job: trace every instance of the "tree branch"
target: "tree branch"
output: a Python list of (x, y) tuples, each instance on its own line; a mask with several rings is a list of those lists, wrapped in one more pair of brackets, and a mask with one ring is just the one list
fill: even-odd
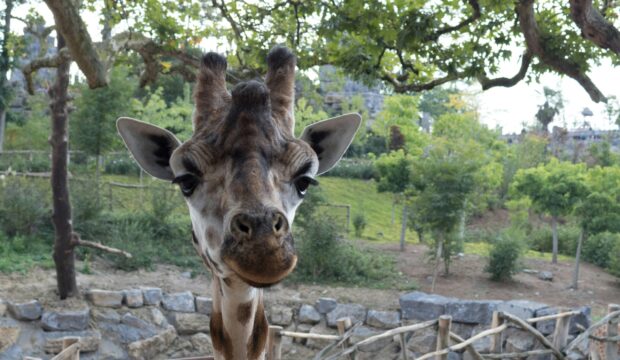
[(73, 247), (80, 246), (88, 247), (123, 256), (126, 258), (132, 258), (131, 254), (125, 251), (118, 249), (106, 246), (96, 242), (84, 240), (81, 239), (80, 234), (73, 232), (71, 240), (71, 244)]
[(99, 58), (85, 24), (80, 16), (78, 9), (73, 1), (69, 0), (44, 0), (54, 16), (55, 22), (57, 26), (57, 30), (65, 39), (73, 58), (87, 79), (88, 84), (90, 88), (95, 88), (102, 87), (107, 85), (106, 68)]
[(592, 0), (570, 0), (571, 16), (573, 20), (581, 30), (581, 35), (603, 49), (610, 49), (620, 56), (620, 32), (614, 27), (612, 23), (608, 22), (600, 12), (593, 7)]
[(454, 26), (448, 26), (441, 29), (426, 37), (424, 41), (436, 41), (440, 36), (460, 29), (472, 23), (477, 20), (481, 17), (481, 13), (480, 6), (477, 0), (466, 0), (469, 4), (473, 11), (473, 14), (469, 17), (465, 19), (458, 24)]
[(520, 27), (525, 39), (528, 50), (538, 57), (541, 62), (549, 66), (559, 73), (567, 75), (577, 81), (589, 95), (591, 99), (595, 102), (605, 101), (605, 97), (587, 75), (580, 69), (579, 65), (569, 59), (563, 58), (552, 52), (547, 52), (544, 40), (541, 36), (540, 31), (534, 13), (534, 0), (519, 0), (516, 9)]
[(510, 78), (502, 77), (489, 79), (484, 72), (477, 77), (478, 82), (482, 85), (482, 90), (487, 90), (493, 87), (499, 86), (506, 87), (511, 87), (515, 85), (523, 79), (527, 73), (533, 56), (530, 50), (526, 50), (521, 59), (521, 65), (519, 71), (514, 76)]
[(460, 73), (452, 73), (440, 78), (435, 79), (426, 83), (420, 84), (404, 84), (400, 81), (389, 74), (388, 73), (384, 73), (381, 78), (381, 79), (390, 83), (393, 87), (396, 93), (414, 92), (419, 92), (429, 90), (446, 83), (452, 81), (460, 79), (464, 77), (464, 75)]
[(34, 95), (34, 90), (33, 83), (32, 74), (38, 70), (42, 68), (56, 68), (63, 63), (71, 60), (71, 56), (67, 48), (62, 48), (57, 54), (53, 56), (36, 59), (22, 67), (21, 71), (22, 71), (26, 80), (27, 91), (30, 95)]

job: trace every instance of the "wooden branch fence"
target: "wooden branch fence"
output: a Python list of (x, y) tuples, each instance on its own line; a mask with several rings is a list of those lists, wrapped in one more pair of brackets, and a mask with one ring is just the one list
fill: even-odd
[[(399, 327), (364, 339), (356, 343), (349, 342), (355, 327), (361, 323), (352, 326), (349, 318), (338, 319), (337, 326), (339, 335), (326, 335), (286, 331), (278, 326), (269, 326), (267, 360), (281, 360), (282, 348), (282, 337), (329, 340), (334, 341), (318, 353), (313, 360), (333, 360), (341, 358), (355, 360), (360, 347), (364, 346), (385, 338), (393, 338), (400, 343), (400, 354), (403, 360), (413, 359), (407, 351), (405, 334), (433, 327), (437, 333), (436, 350), (420, 356), (414, 359), (419, 360), (433, 359), (438, 360), (447, 360), (449, 352), (460, 352), (467, 351), (474, 360), (495, 359), (521, 359), (535, 355), (553, 355), (556, 359), (563, 360), (567, 359), (566, 354), (572, 351), (586, 338), (605, 343), (604, 360), (618, 360), (618, 344), (620, 340), (618, 333), (618, 324), (620, 320), (620, 305), (610, 304), (607, 316), (586, 329), (569, 344), (568, 340), (571, 316), (579, 315), (579, 311), (562, 311), (556, 314), (523, 320), (507, 312), (494, 312), (490, 328), (475, 335), (468, 339), (464, 339), (451, 331), (452, 320), (450, 315), (442, 315), (438, 319)], [(507, 353), (503, 352), (502, 333), (510, 327), (516, 327), (528, 333), (543, 345), (544, 349)], [(555, 320), (555, 330), (550, 341), (534, 327), (537, 322)], [(486, 337), (491, 337), (489, 348), (484, 352), (478, 351), (472, 344)], [(607, 334), (603, 337), (593, 335), (594, 331), (607, 324)]]

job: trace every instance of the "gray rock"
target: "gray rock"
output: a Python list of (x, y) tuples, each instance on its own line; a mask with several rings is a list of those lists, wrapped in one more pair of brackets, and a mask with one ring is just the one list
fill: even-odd
[(492, 319), (492, 314), (497, 308), (501, 301), (497, 301), (489, 300), (485, 301), (467, 300), (456, 300), (449, 302), (446, 306), (446, 313), (452, 316), (452, 321), (473, 324), (490, 324)]
[(91, 289), (86, 292), (86, 299), (90, 301), (93, 305), (103, 307), (107, 307), (118, 308), (122, 306), (123, 298), (123, 291), (112, 291), (95, 289)]
[(364, 323), (366, 319), (366, 308), (359, 304), (338, 304), (332, 311), (327, 314), (327, 325), (331, 327), (337, 327), (337, 320), (343, 318), (347, 317), (351, 318), (352, 325), (358, 322)]
[(192, 345), (194, 351), (198, 354), (212, 354), (214, 351), (212, 343), (210, 336), (203, 333), (199, 333), (192, 335), (189, 339)]
[(4, 300), (0, 299), (0, 317), (4, 317), (6, 314), (8, 306), (6, 302)]
[(149, 314), (151, 322), (157, 326), (164, 328), (168, 327), (168, 322), (166, 318), (161, 311), (157, 308), (150, 308), (149, 310)]
[(284, 326), (289, 326), (292, 322), (292, 311), (289, 307), (277, 305), (271, 307), (269, 312), (270, 324)]
[(206, 315), (198, 313), (184, 313), (178, 312), (173, 315), (173, 323), (179, 335), (195, 334), (200, 332), (209, 333), (209, 326), (210, 318)]
[(505, 352), (509, 353), (512, 352), (523, 352), (527, 351), (532, 350), (535, 344), (535, 341), (532, 335), (525, 331), (510, 328), (506, 330), (504, 334), (505, 338)]
[(181, 273), (181, 277), (188, 279), (191, 279), (192, 275), (191, 276), (191, 272), (187, 271)]
[(553, 281), (553, 273), (549, 271), (540, 271), (537, 275), (538, 279), (545, 281)]
[(304, 304), (300, 307), (298, 320), (300, 323), (313, 324), (320, 322), (321, 318), (321, 316), (317, 310), (312, 306), (310, 305)]
[(14, 320), (10, 318), (0, 317), (0, 354), (6, 350), (14, 344), (18, 340), (21, 330), (19, 324)]
[(213, 303), (212, 299), (208, 297), (196, 296), (195, 300), (196, 312), (206, 315), (210, 316), (212, 312)]
[(72, 331), (66, 332), (51, 332), (45, 334), (45, 352), (48, 353), (56, 354), (62, 351), (63, 347), (63, 339), (68, 338), (77, 338), (80, 345), (80, 352), (93, 352), (98, 350), (101, 340), (101, 335), (98, 331), (90, 330), (85, 331), (80, 331), (76, 332)]
[(332, 298), (328, 298), (324, 297), (323, 298), (319, 298), (316, 302), (315, 307), (320, 314), (326, 314), (330, 312), (334, 309), (335, 309), (338, 304), (336, 300)]
[(118, 343), (127, 344), (154, 336), (158, 333), (158, 328), (151, 324), (129, 313), (122, 316), (120, 323), (104, 322), (100, 322), (97, 324), (99, 329), (102, 333), (104, 339), (112, 340)]
[[(371, 336), (376, 335), (380, 332), (365, 326), (359, 326), (353, 330), (351, 339), (353, 343), (359, 342)], [(379, 340), (372, 343), (360, 346), (359, 349), (362, 352), (375, 352), (379, 351), (390, 344), (392, 341), (392, 337), (388, 337)]]
[(452, 322), (450, 331), (460, 336), (461, 338), (466, 339), (470, 338), (475, 327), (475, 325), (456, 322)]
[(124, 291), (124, 301), (123, 301), (128, 307), (132, 308), (136, 308), (140, 307), (144, 305), (144, 302), (143, 293), (141, 289), (130, 289)]
[(171, 326), (161, 333), (146, 339), (133, 342), (129, 344), (128, 349), (129, 359), (141, 360), (152, 359), (158, 354), (165, 352), (178, 336), (173, 326)]
[(153, 332), (157, 332), (153, 325), (146, 321), (137, 317), (132, 314), (128, 312), (124, 314), (121, 318), (121, 323), (135, 328), (149, 331)]
[(378, 328), (385, 329), (389, 329), (397, 327), (400, 325), (400, 316), (399, 312), (393, 311), (383, 311), (369, 310), (367, 316), (366, 323), (371, 326)]
[(546, 304), (540, 303), (527, 300), (512, 300), (510, 301), (503, 302), (497, 305), (497, 311), (501, 311), (509, 313), (518, 317), (525, 320), (534, 317), (537, 312), (549, 306)]
[(406, 345), (408, 349), (417, 354), (425, 354), (435, 350), (436, 346), (436, 341), (437, 335), (435, 330), (431, 328), (427, 328), (419, 331), (416, 331), (414, 335), (410, 337), (410, 338)]
[(105, 309), (93, 308), (91, 311), (93, 319), (98, 322), (103, 322), (118, 323), (121, 321), (121, 317), (116, 310), (109, 309)]
[(44, 311), (41, 320), (41, 325), (44, 330), (49, 331), (78, 331), (85, 330), (88, 328), (90, 316), (90, 311), (87, 307), (86, 309), (76, 310), (66, 310)]
[(141, 289), (143, 294), (143, 300), (145, 305), (152, 305), (159, 306), (163, 298), (163, 294), (161, 289), (159, 288), (150, 287), (146, 287)]
[(449, 298), (438, 295), (424, 293), (419, 291), (415, 291), (401, 296), (399, 300), (402, 313), (402, 318), (407, 320), (412, 319), (424, 321), (437, 319), (441, 315), (445, 314), (447, 305), (451, 302), (457, 301), (455, 299)]
[(569, 329), (569, 334), (576, 334), (582, 331), (581, 327), (585, 329), (589, 328), (591, 323), (591, 307), (587, 306), (585, 306), (575, 309), (581, 313), (572, 317), (571, 317)]
[[(535, 324), (536, 329), (544, 335), (548, 335), (554, 332), (556, 320), (548, 320), (544, 321), (540, 321)], [(534, 317), (539, 317), (557, 314), (558, 313), (558, 309), (554, 307), (549, 307), (538, 310)]]
[(43, 309), (41, 305), (38, 300), (32, 300), (27, 302), (21, 303), (16, 303), (10, 302), (8, 307), (10, 312), (14, 318), (18, 320), (29, 321), (36, 320), (40, 318), (42, 314)]
[(96, 360), (125, 360), (129, 358), (129, 356), (124, 348), (120, 345), (110, 340), (103, 337), (99, 347), (99, 352), (98, 350), (99, 358)]
[(185, 312), (195, 312), (195, 306), (194, 297), (192, 293), (188, 291), (184, 292), (169, 294), (165, 294), (162, 300), (163, 308), (170, 311)]

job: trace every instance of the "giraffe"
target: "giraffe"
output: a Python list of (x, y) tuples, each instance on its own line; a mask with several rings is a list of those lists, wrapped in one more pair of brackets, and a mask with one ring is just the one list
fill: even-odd
[(327, 171), (337, 163), (350, 144), (361, 122), (359, 114), (349, 114), (319, 122), (306, 127), (299, 138), (294, 137), (294, 82), (296, 58), (288, 48), (276, 47), (267, 56), (268, 69), (264, 82), (253, 80), (237, 84), (230, 93), (227, 89), (225, 78), (227, 63), (224, 57), (215, 53), (203, 55), (194, 93), (193, 135), (182, 144), (170, 131), (128, 117), (117, 120), (118, 131), (134, 158), (145, 171), (155, 177), (178, 185), (187, 203), (192, 224), (192, 242), (195, 249), (213, 275), (212, 286), (213, 309), (210, 321), (210, 333), (217, 360), (265, 359), (268, 326), (263, 299), (263, 289), (281, 281), (294, 269), (297, 260), (291, 228), (296, 210), (310, 186), (318, 184), (314, 177)]
[[(606, 355), (606, 349), (607, 343), (598, 340), (590, 339), (589, 348), (590, 353), (589, 355), (589, 359), (596, 360), (613, 360), (611, 359), (607, 359)], [(603, 338), (607, 337), (607, 329), (609, 325), (604, 325), (597, 328), (592, 334), (595, 337)], [(617, 358), (620, 358), (620, 341), (617, 344)], [(618, 333), (620, 333), (620, 324), (618, 324)]]

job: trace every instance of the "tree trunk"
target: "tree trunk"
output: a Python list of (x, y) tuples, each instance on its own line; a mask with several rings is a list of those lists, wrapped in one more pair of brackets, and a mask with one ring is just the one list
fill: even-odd
[(558, 220), (556, 216), (552, 216), (552, 262), (553, 264), (557, 264), (558, 244), (558, 237), (557, 224)]
[(6, 107), (4, 107), (1, 103), (0, 106), (0, 117), (0, 153), (3, 151), (4, 147), (3, 148), (5, 130), (6, 122), (6, 112), (7, 114)]
[(436, 250), (436, 254), (434, 267), (433, 274), (431, 289), (431, 293), (434, 293), (435, 291), (436, 280), (438, 275), (439, 263), (441, 259), (442, 255), (443, 247), (443, 234), (438, 234), (438, 241)]
[[(67, 108), (70, 61), (64, 61), (58, 66), (55, 83), (49, 90), (52, 127), (52, 132), (50, 140), (52, 150), (51, 182), (53, 201), (53, 214), (52, 219), (55, 230), (55, 241), (53, 257), (56, 269), (58, 291), (61, 299), (77, 296), (78, 292), (75, 269), (74, 247), (71, 241), (72, 237), (71, 205), (69, 197), (67, 164), (68, 160), (68, 112)], [(58, 51), (65, 46), (63, 37), (58, 35)]]
[(403, 207), (402, 223), (400, 241), (400, 252), (405, 251), (405, 240), (407, 225), (407, 206), (406, 201)]
[(572, 288), (576, 290), (577, 288), (578, 290), (579, 267), (580, 263), (580, 257), (582, 249), (582, 245), (585, 237), (586, 237), (585, 231), (582, 227), (578, 240), (578, 241), (575, 259), (574, 271), (573, 275), (573, 279), (571, 287)]

